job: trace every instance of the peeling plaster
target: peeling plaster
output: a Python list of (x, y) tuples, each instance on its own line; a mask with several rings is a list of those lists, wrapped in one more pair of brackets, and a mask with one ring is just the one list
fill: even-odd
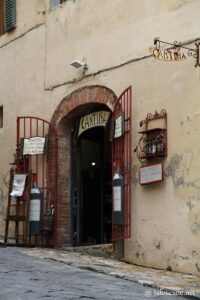
[(193, 249), (192, 255), (193, 257), (198, 255), (196, 251), (194, 250)]
[(191, 230), (193, 234), (197, 235), (200, 231), (200, 222), (195, 222), (197, 221), (193, 222)]
[(198, 264), (199, 263), (196, 263), (196, 267), (198, 272), (200, 272), (200, 268)]
[(155, 243), (155, 247), (158, 249), (162, 248), (161, 247), (161, 243), (160, 242), (156, 244)]
[(133, 165), (132, 168), (131, 176), (132, 184), (135, 184), (135, 186), (138, 182), (138, 167), (135, 165)]
[(180, 126), (183, 126), (184, 124), (184, 122), (182, 120), (180, 123)]
[(194, 182), (186, 182), (186, 186), (189, 187), (193, 187), (197, 189), (200, 189), (199, 186), (198, 188)]
[(190, 211), (191, 211), (194, 206), (190, 201), (189, 199), (186, 203), (186, 204)]
[(166, 177), (170, 177), (171, 176), (173, 180), (175, 186), (178, 187), (182, 185), (184, 185), (184, 178), (185, 177), (181, 176), (177, 178), (176, 175), (177, 170), (180, 168), (181, 162), (183, 160), (183, 156), (178, 154), (174, 154), (174, 156), (170, 159), (169, 163), (164, 172)]
[(187, 256), (188, 257), (180, 256), (179, 257), (184, 260), (189, 260), (189, 257)]
[[(196, 189), (196, 193), (198, 190), (200, 193), (200, 187), (194, 182), (196, 181), (186, 181), (184, 174), (184, 169), (186, 173), (185, 175), (189, 176), (188, 174), (190, 170), (190, 169), (185, 166), (186, 158), (183, 159), (183, 155), (180, 155), (176, 153), (170, 160), (168, 165), (164, 173), (166, 177), (172, 177), (174, 185), (176, 188), (183, 186), (188, 188), (192, 187)], [(191, 158), (191, 159), (187, 160), (187, 165), (191, 166), (192, 160), (192, 157)], [(192, 152), (190, 148), (188, 151), (192, 156), (192, 154)], [(198, 195), (198, 198), (197, 196), (196, 200), (200, 200)]]
[(136, 247), (135, 256), (138, 258), (143, 257), (141, 258), (145, 259), (145, 256), (144, 251), (141, 245), (137, 242), (136, 241), (136, 245), (135, 249)]
[(165, 176), (167, 177), (172, 176), (175, 182), (175, 176), (177, 169), (181, 168), (180, 167), (180, 164), (182, 159), (182, 155), (175, 154), (170, 160), (169, 164), (165, 171)]
[(184, 185), (184, 179), (181, 175), (181, 177), (179, 177), (175, 180), (175, 184), (177, 187), (183, 185)]

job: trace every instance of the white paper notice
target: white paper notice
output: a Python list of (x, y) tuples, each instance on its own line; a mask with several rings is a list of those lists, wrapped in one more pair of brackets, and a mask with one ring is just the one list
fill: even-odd
[(10, 194), (12, 196), (14, 196), (19, 197), (23, 195), (25, 184), (26, 176), (28, 175), (24, 174), (15, 174), (14, 177), (12, 191)]
[(123, 135), (123, 132), (122, 125), (123, 127), (122, 122), (122, 116), (119, 116), (115, 121), (115, 129), (114, 138), (117, 138)]
[(28, 155), (26, 154), (32, 155), (43, 154), (44, 152), (45, 138), (43, 137), (33, 137), (29, 139), (26, 139), (25, 137), (24, 142), (23, 155)]

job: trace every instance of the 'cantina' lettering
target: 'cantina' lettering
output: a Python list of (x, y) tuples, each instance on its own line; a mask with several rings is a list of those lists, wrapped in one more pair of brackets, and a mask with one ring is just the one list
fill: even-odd
[(106, 126), (110, 113), (111, 112), (105, 111), (100, 111), (96, 112), (89, 114), (85, 116), (80, 119), (79, 127), (79, 131), (78, 135), (79, 135), (85, 131), (91, 128), (101, 126)]
[(180, 52), (174, 51), (172, 51), (160, 49), (151, 48), (149, 49), (153, 57), (160, 60), (169, 61), (181, 61), (186, 59), (187, 58), (185, 54)]

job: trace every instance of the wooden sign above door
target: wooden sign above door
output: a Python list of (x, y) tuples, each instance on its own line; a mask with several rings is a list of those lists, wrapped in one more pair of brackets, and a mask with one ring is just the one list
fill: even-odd
[(157, 163), (155, 164), (149, 165), (141, 167), (140, 170), (140, 184), (142, 185), (146, 185), (154, 183), (163, 181), (163, 167), (162, 163)]
[(108, 111), (98, 111), (84, 116), (80, 119), (78, 135), (79, 136), (85, 131), (92, 128), (102, 126), (106, 126), (110, 115), (110, 112)]

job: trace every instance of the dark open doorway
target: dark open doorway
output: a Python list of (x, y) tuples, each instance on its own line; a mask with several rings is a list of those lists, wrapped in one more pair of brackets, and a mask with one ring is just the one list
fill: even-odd
[(88, 130), (81, 134), (77, 141), (76, 145), (73, 150), (72, 156), (73, 166), (72, 170), (73, 174), (72, 191), (72, 197), (73, 201), (72, 210), (72, 226), (73, 242), (74, 246), (79, 245), (91, 245), (111, 242), (112, 204), (112, 186), (111, 147), (111, 143), (109, 140), (109, 131), (108, 127), (96, 127)]

